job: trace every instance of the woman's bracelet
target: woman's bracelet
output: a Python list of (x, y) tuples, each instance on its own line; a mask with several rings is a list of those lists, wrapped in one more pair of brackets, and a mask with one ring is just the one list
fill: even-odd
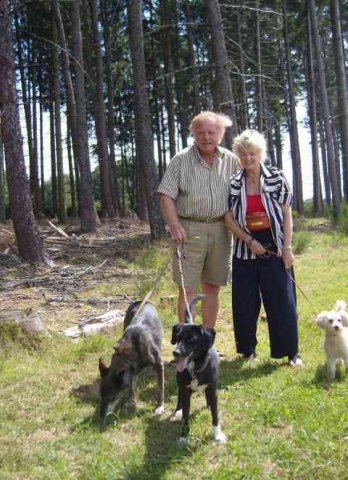
[(290, 246), (285, 246), (287, 247), (283, 247), (283, 251), (292, 251), (292, 247)]

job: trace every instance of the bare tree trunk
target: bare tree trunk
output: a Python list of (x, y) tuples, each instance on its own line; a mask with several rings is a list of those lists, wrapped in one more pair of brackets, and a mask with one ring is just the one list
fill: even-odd
[(70, 190), (71, 206), (71, 210), (69, 215), (73, 218), (77, 217), (77, 202), (76, 195), (77, 189), (76, 187), (77, 179), (75, 183), (74, 172), (74, 162), (72, 154), (71, 141), (71, 134), (68, 119), (67, 117), (67, 130), (66, 128), (67, 134), (66, 139), (67, 147), (67, 151), (69, 170), (69, 180)]
[(160, 210), (158, 197), (156, 191), (158, 184), (158, 178), (154, 158), (150, 116), (147, 91), (146, 86), (145, 61), (143, 45), (142, 10), (142, 4), (141, 0), (128, 0), (128, 18), (129, 38), (132, 61), (135, 92), (134, 104), (135, 114), (135, 131), (137, 155), (138, 159), (141, 160), (141, 171), (146, 191), (146, 197), (152, 238), (156, 239), (165, 235), (165, 231), (164, 222)]
[(340, 138), (342, 155), (343, 189), (345, 198), (348, 202), (348, 100), (347, 83), (343, 42), (343, 38), (341, 24), (340, 4), (339, 0), (331, 0), (331, 18), (336, 66), (337, 90), (337, 100), (339, 116), (339, 122)]
[(161, 1), (161, 12), (162, 34), (162, 44), (164, 68), (164, 83), (167, 114), (169, 141), (170, 158), (174, 156), (176, 152), (175, 131), (175, 119), (174, 96), (174, 77), (173, 54), (170, 36), (168, 31), (169, 22), (167, 10), (168, 8), (168, 1)]
[(324, 208), (321, 185), (319, 162), (318, 137), (317, 124), (318, 126), (316, 106), (315, 80), (315, 75), (313, 63), (313, 50), (311, 34), (311, 27), (310, 18), (308, 15), (308, 27), (307, 29), (308, 37), (306, 57), (307, 63), (306, 75), (307, 79), (307, 93), (308, 109), (310, 121), (311, 144), (312, 156), (313, 184), (313, 212), (315, 215), (319, 215), (323, 214)]
[(43, 101), (42, 84), (42, 80), (40, 77), (40, 98), (39, 102), (40, 106), (40, 143), (40, 193), (42, 209), (44, 209), (45, 201), (45, 174), (44, 153), (44, 137), (43, 124), (44, 126), (43, 117)]
[(56, 154), (56, 150), (55, 129), (54, 108), (53, 99), (52, 99), (49, 107), (50, 125), (50, 140), (51, 162), (51, 184), (52, 190), (51, 194), (52, 202), (52, 214), (56, 215), (58, 211), (58, 206), (57, 183), (57, 175)]
[[(67, 216), (65, 202), (65, 188), (64, 177), (63, 162), (62, 141), (61, 126), (60, 95), (59, 72), (59, 67), (58, 69), (59, 61), (58, 50), (54, 47), (52, 54), (52, 80), (53, 86), (52, 91), (54, 106), (55, 130), (56, 161), (57, 165), (57, 170), (58, 186), (57, 190), (58, 196), (58, 218), (60, 222), (64, 222), (67, 220)], [(53, 24), (53, 39), (54, 43), (57, 43), (57, 33), (56, 26)]]
[(33, 213), (25, 165), (18, 107), (18, 101), (16, 95), (16, 82), (12, 46), (12, 39), (7, 0), (0, 0), (0, 110), (2, 115), (1, 122), (4, 143), (11, 211), (17, 242), (19, 254), (24, 260), (34, 263), (40, 263), (45, 262), (45, 256), (43, 244)]
[(239, 121), (240, 129), (243, 130), (249, 127), (249, 123), (248, 101), (245, 80), (245, 64), (243, 47), (242, 42), (241, 28), (240, 27), (242, 20), (242, 14), (238, 14), (237, 23), (237, 29), (239, 50), (240, 54), (239, 57), (239, 61), (241, 92), (241, 103)]
[(283, 169), (282, 147), (282, 139), (281, 134), (280, 127), (279, 123), (276, 123), (275, 128), (275, 136), (276, 152), (277, 152), (276, 156), (277, 160), (276, 159), (276, 164), (279, 169)]
[(194, 115), (199, 114), (200, 109), (199, 85), (198, 76), (195, 70), (196, 66), (194, 50), (194, 32), (192, 27), (193, 21), (191, 9), (190, 1), (186, 0), (184, 2), (184, 9), (186, 21), (187, 40), (188, 56), (188, 65), (190, 69), (190, 77), (192, 80), (192, 93), (193, 97), (192, 102), (194, 111)]
[(330, 179), (332, 196), (332, 201), (334, 218), (337, 220), (341, 210), (341, 206), (339, 188), (339, 180), (337, 176), (337, 172), (335, 162), (334, 146), (333, 143), (332, 126), (330, 120), (330, 116), (329, 103), (326, 85), (325, 73), (319, 34), (318, 29), (315, 0), (308, 0), (308, 5), (311, 22), (316, 64), (318, 70), (323, 118), (327, 148), (327, 153), (328, 167)]
[(207, 16), (211, 31), (211, 36), (212, 54), (215, 71), (216, 86), (218, 94), (219, 109), (231, 118), (233, 125), (226, 130), (224, 141), (225, 145), (229, 148), (231, 148), (233, 138), (237, 132), (237, 125), (235, 111), (230, 74), (228, 66), (227, 55), (220, 8), (219, 1), (217, 0), (205, 0), (205, 5), (207, 12)]
[(103, 0), (101, 3), (102, 14), (103, 32), (105, 55), (106, 85), (107, 83), (107, 131), (109, 146), (109, 154), (111, 171), (113, 202), (116, 215), (124, 216), (124, 210), (121, 206), (120, 199), (120, 194), (118, 184), (118, 171), (116, 163), (115, 148), (115, 143), (116, 143), (114, 130), (115, 126), (115, 117), (113, 101), (113, 79), (111, 61), (110, 29), (110, 21), (108, 17), (107, 6), (107, 1)]
[(300, 214), (304, 214), (302, 177), (302, 173), (300, 152), (298, 135), (298, 131), (296, 111), (296, 99), (291, 63), (290, 49), (288, 37), (287, 12), (286, 0), (282, 0), (283, 20), (285, 51), (288, 77), (289, 99), (289, 106), (290, 110), (289, 115), (289, 131), (291, 148), (293, 172), (294, 207)]
[[(30, 160), (30, 188), (32, 199), (34, 213), (39, 219), (42, 215), (42, 211), (40, 190), (39, 181), (38, 149), (38, 139), (37, 116), (37, 92), (36, 77), (35, 72), (33, 67), (32, 70), (31, 78), (32, 92), (32, 102), (33, 106), (32, 111), (32, 116), (33, 120), (32, 125), (33, 129), (32, 133), (33, 143), (33, 154)], [(35, 64), (36, 59), (32, 53), (31, 58), (32, 63)]]
[(85, 232), (91, 232), (95, 231), (99, 221), (97, 217), (93, 195), (92, 178), (89, 159), (86, 118), (85, 91), (82, 51), (81, 30), (78, 0), (72, 0), (72, 23), (74, 50), (73, 54), (76, 61), (76, 71), (75, 75), (76, 87), (76, 101), (71, 77), (70, 66), (70, 62), (62, 19), (60, 12), (59, 5), (57, 0), (53, 0), (52, 4), (54, 12), (63, 61), (63, 70), (66, 86), (69, 123), (71, 130), (74, 155), (77, 159), (79, 168), (79, 213), (81, 220), (81, 230)]
[(257, 68), (258, 74), (256, 78), (256, 93), (257, 115), (257, 125), (260, 132), (264, 132), (264, 106), (263, 89), (262, 72), (261, 49), (260, 27), (259, 12), (259, 0), (256, 0), (256, 48)]
[(75, 82), (76, 117), (76, 140), (78, 147), (78, 155), (80, 178), (80, 207), (81, 227), (82, 231), (89, 232), (94, 232), (99, 222), (97, 216), (93, 193), (92, 179), (89, 154), (86, 104), (85, 87), (85, 76), (82, 48), (82, 42), (80, 12), (80, 0), (73, 0), (71, 6), (72, 36), (72, 49), (74, 58)]
[(4, 167), (4, 153), (3, 142), (1, 124), (1, 119), (0, 122), (0, 222), (5, 222), (6, 218), (5, 199), (5, 188)]
[(89, 0), (93, 37), (93, 42), (95, 57), (96, 84), (95, 89), (94, 107), (95, 117), (95, 123), (97, 139), (97, 147), (100, 171), (100, 181), (103, 186), (102, 190), (104, 195), (102, 199), (102, 209), (106, 215), (110, 218), (116, 217), (116, 212), (114, 208), (113, 199), (115, 195), (112, 191), (114, 185), (112, 180), (110, 160), (107, 144), (106, 114), (105, 110), (103, 88), (103, 64), (101, 48), (100, 35), (98, 23), (98, 17), (96, 0)]

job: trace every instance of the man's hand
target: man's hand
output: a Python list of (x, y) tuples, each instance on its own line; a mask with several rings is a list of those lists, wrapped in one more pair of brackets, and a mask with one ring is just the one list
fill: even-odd
[(169, 229), (172, 240), (176, 242), (181, 241), (183, 241), (187, 239), (187, 235), (185, 230), (180, 223), (174, 223), (169, 225)]

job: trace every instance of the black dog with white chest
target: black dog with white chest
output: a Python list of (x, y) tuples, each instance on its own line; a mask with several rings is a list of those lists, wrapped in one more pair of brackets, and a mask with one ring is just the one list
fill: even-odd
[(113, 413), (116, 408), (124, 404), (135, 405), (135, 395), (137, 375), (147, 367), (152, 367), (157, 373), (158, 388), (157, 403), (155, 413), (160, 415), (164, 410), (164, 366), (161, 357), (161, 347), (163, 336), (163, 327), (157, 311), (150, 302), (141, 307), (141, 301), (133, 302), (128, 308), (124, 320), (124, 330), (122, 338), (116, 343), (109, 368), (100, 358), (99, 367), (101, 377), (100, 392), (101, 399), (100, 416), (102, 420)]
[[(190, 404), (191, 396), (194, 391), (200, 391), (205, 392), (207, 405), (211, 410), (214, 440), (222, 443), (226, 442), (227, 438), (221, 430), (219, 426), (218, 417), (218, 404), (217, 395), (219, 363), (218, 354), (213, 346), (215, 338), (215, 331), (205, 326), (187, 322), (191, 321), (186, 311), (185, 323), (173, 326), (171, 344), (177, 344), (173, 354), (177, 362), (178, 402), (173, 417), (178, 419), (182, 417), (183, 421), (182, 432), (182, 440), (187, 439), (189, 432), (189, 426)], [(195, 302), (203, 297), (203, 295), (196, 295), (189, 306), (190, 310)]]

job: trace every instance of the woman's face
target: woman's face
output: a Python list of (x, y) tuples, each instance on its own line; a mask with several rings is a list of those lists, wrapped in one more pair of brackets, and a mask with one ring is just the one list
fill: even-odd
[(247, 148), (242, 148), (238, 150), (238, 157), (242, 168), (253, 170), (253, 169), (258, 168), (261, 162), (261, 151), (259, 148), (253, 147), (245, 147)]

